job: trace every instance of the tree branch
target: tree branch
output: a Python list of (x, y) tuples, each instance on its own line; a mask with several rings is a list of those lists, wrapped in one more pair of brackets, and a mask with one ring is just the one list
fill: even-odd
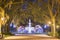
[[(49, 13), (52, 19), (53, 15), (52, 8), (54, 8), (50, 6), (49, 1), (49, 0), (48, 1), (48, 7)], [(50, 7), (51, 7), (51, 8), (50, 9)]]

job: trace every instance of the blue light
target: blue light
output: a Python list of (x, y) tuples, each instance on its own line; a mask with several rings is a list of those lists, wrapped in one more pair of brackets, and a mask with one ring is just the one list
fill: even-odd
[(16, 28), (16, 25), (13, 25), (13, 28)]
[(10, 27), (14, 26), (13, 25), (13, 23), (10, 23)]
[(47, 25), (44, 25), (44, 28), (47, 28)]
[(49, 27), (49, 25), (44, 25), (44, 27), (45, 29)]

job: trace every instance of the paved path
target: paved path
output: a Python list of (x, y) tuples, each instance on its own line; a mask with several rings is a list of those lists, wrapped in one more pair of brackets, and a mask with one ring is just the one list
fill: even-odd
[(26, 35), (14, 36), (10, 36), (3, 39), (7, 40), (59, 40), (59, 39), (51, 37), (52, 36), (48, 36), (46, 35), (43, 34), (39, 35)]

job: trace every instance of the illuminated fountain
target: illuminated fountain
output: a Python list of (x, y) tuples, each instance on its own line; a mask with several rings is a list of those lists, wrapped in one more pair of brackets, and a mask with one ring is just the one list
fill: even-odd
[(28, 27), (25, 27), (26, 30), (28, 30), (28, 33), (32, 33), (32, 32), (34, 29), (35, 28), (31, 26), (31, 20), (29, 19)]
[(43, 33), (43, 28), (39, 25), (34, 26), (36, 27), (32, 27), (31, 23), (32, 25), (31, 20), (32, 19), (29, 19), (28, 26), (24, 27), (22, 26), (18, 27), (17, 32), (19, 33), (17, 34), (23, 33), (27, 34), (25, 33), (30, 34), (31, 34), (34, 33), (32, 34), (39, 33)]
[(28, 33), (31, 33), (31, 28), (30, 30), (31, 26), (31, 20), (29, 18), (29, 23), (28, 30), (29, 28)]

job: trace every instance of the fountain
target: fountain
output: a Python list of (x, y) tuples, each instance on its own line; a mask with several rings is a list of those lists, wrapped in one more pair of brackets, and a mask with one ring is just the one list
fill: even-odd
[(29, 19), (28, 26), (24, 27), (22, 26), (18, 27), (17, 31), (19, 35), (21, 33), (22, 35), (22, 33), (26, 34), (30, 34), (35, 33), (33, 34), (38, 33), (43, 33), (43, 30), (41, 26), (39, 25), (34, 26), (36, 27), (32, 27), (31, 23), (31, 19)]
[(29, 19), (28, 27), (25, 27), (26, 30), (28, 30), (28, 33), (32, 33), (33, 27), (31, 25), (31, 20)]
[(31, 33), (31, 20), (29, 18), (29, 23), (28, 30), (29, 28), (28, 33)]

